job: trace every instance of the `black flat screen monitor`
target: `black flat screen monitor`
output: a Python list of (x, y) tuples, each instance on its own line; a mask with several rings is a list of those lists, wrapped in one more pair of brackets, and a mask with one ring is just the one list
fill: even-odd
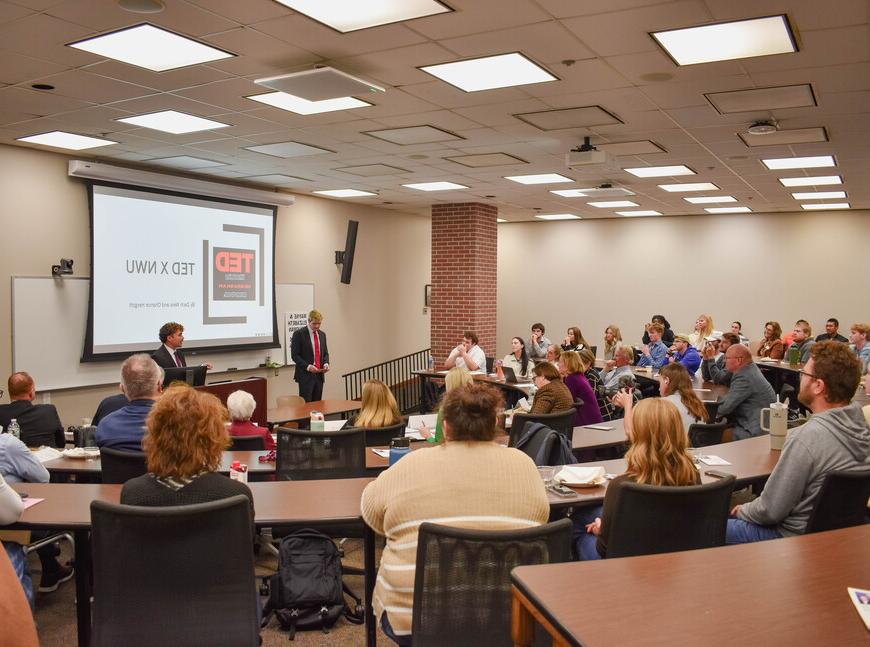
[(164, 374), (163, 387), (166, 388), (173, 382), (178, 381), (184, 382), (192, 386), (204, 386), (207, 368), (204, 364), (199, 366), (183, 367), (174, 367), (164, 369)]

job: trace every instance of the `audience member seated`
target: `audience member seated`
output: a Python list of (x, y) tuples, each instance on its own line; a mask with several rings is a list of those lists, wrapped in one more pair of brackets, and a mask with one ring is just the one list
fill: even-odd
[(648, 326), (647, 332), (650, 342), (642, 346), (641, 351), (641, 355), (637, 362), (637, 367), (651, 367), (657, 370), (668, 363), (668, 347), (661, 341), (664, 330), (663, 324), (653, 323)]
[(700, 314), (695, 322), (693, 332), (688, 335), (688, 343), (698, 351), (702, 349), (705, 342), (705, 338), (712, 336), (714, 332), (713, 320), (711, 316), (706, 314)]
[[(445, 377), (445, 394), (457, 388), (473, 383), (473, 378), (469, 371), (463, 368), (455, 367), (448, 371)], [(425, 424), (419, 430), (422, 437), (432, 443), (440, 443), (443, 439), (443, 420), (442, 409), (439, 407), (436, 419), (436, 424), (434, 433), (427, 428)]]
[(651, 344), (649, 333), (650, 325), (658, 323), (664, 328), (660, 339), (668, 348), (673, 342), (674, 338), (674, 334), (669, 323), (663, 315), (658, 314), (651, 317), (651, 323), (645, 324), (645, 331), (642, 337), (642, 344), (647, 345)]
[(799, 354), (799, 359), (800, 363), (804, 364), (809, 360), (811, 347), (816, 343), (812, 338), (812, 331), (811, 327), (807, 322), (796, 324), (793, 333), (793, 342), (788, 348), (788, 353), (796, 349)]
[(701, 356), (694, 346), (690, 345), (689, 336), (684, 334), (676, 334), (673, 346), (675, 353), (668, 358), (669, 363), (678, 363), (684, 366), (690, 375), (694, 375), (700, 366), (701, 362)]
[(738, 342), (748, 347), (750, 342), (748, 338), (742, 333), (742, 323), (739, 321), (734, 321), (731, 325), (731, 333), (735, 334), (738, 338)]
[(782, 332), (780, 324), (775, 321), (768, 321), (765, 325), (763, 339), (757, 351), (757, 356), (761, 358), (768, 358), (777, 360), (781, 360), (784, 356), (784, 346), (781, 338)]
[(503, 362), (503, 366), (511, 368), (515, 373), (517, 377), (530, 379), (532, 375), (532, 371), (534, 364), (529, 358), (524, 341), (519, 337), (513, 337), (511, 344), (512, 352), (504, 357)]
[(595, 356), (589, 347), (578, 352), (582, 371), (596, 396), (596, 399), (599, 410), (603, 413), (607, 406), (608, 400), (604, 392), (602, 385), (601, 376), (599, 372), (595, 367)]
[(861, 471), (870, 466), (870, 432), (859, 403), (849, 404), (860, 381), (858, 360), (844, 345), (834, 340), (817, 343), (810, 351), (810, 357), (800, 376), (799, 400), (814, 414), (805, 424), (790, 430), (778, 461), (758, 498), (733, 508), (727, 525), (726, 542), (730, 544), (751, 542), (803, 534), (826, 475), (833, 471)]
[[(783, 346), (785, 352), (791, 346), (794, 341), (794, 327), (793, 329), (785, 333), (782, 338)], [(809, 327), (809, 323), (803, 319), (798, 319), (795, 323), (795, 327), (804, 325)]]
[(131, 355), (121, 366), (121, 389), (130, 402), (117, 411), (106, 416), (97, 426), (96, 443), (98, 447), (106, 447), (120, 451), (137, 452), (142, 451), (142, 440), (145, 433), (145, 422), (154, 404), (162, 392), (163, 371), (147, 353)]
[(603, 347), (604, 351), (603, 357), (607, 361), (613, 360), (616, 349), (623, 342), (620, 330), (616, 325), (609, 325), (604, 332), (604, 343)]
[[(3, 647), (39, 647), (39, 642), (34, 624), (32, 612), (18, 582), (13, 567), (5, 553), (0, 550), (0, 619), (4, 633), (2, 641)], [(14, 522), (20, 513), (22, 503), (18, 494), (5, 486), (0, 476), (0, 499), (7, 499), (6, 503), (0, 500), (0, 525)], [(17, 499), (17, 503), (13, 503), (13, 498)]]
[(123, 392), (104, 398), (99, 404), (91, 420), (92, 426), (97, 426), (103, 418), (127, 405), (129, 401), (124, 393)]
[(659, 374), (659, 392), (661, 397), (674, 403), (678, 410), (687, 436), (690, 425), (699, 422), (703, 423), (707, 421), (708, 415), (705, 406), (695, 393), (690, 376), (682, 364), (672, 363), (662, 368)]
[[(395, 397), (389, 388), (381, 380), (370, 380), (363, 384), (360, 410), (350, 422), (348, 426), (363, 428), (379, 428), (391, 426), (399, 423), (402, 419)], [(447, 373), (462, 372), (470, 377), (469, 373), (463, 369), (454, 368)]]
[[(870, 371), (864, 374), (863, 384), (864, 392), (866, 396), (870, 397)], [(870, 404), (863, 407), (863, 412), (869, 427), (870, 425)]]
[(616, 349), (612, 360), (608, 360), (601, 374), (602, 388), (606, 396), (611, 396), (626, 383), (630, 383), (634, 381), (631, 364), (634, 357), (633, 349), (629, 346), (623, 345), (619, 345)]
[(870, 324), (860, 323), (856, 323), (851, 327), (850, 334), (851, 347), (861, 362), (861, 366), (862, 374), (867, 373), (870, 366)]
[(564, 374), (563, 382), (569, 390), (574, 401), (582, 401), (582, 405), (578, 407), (574, 417), (573, 425), (577, 426), (597, 423), (603, 421), (597, 401), (596, 395), (588, 380), (584, 375), (580, 357), (576, 351), (566, 351), (561, 354), (560, 362), (561, 368), (560, 372)]
[(533, 382), (536, 388), (530, 413), (535, 414), (543, 414), (564, 411), (573, 407), (574, 398), (562, 379), (559, 370), (550, 363), (546, 362), (535, 366)]
[(839, 328), (839, 323), (838, 319), (832, 317), (827, 320), (825, 326), (825, 333), (819, 334), (815, 339), (816, 342), (827, 341), (829, 340), (838, 341), (842, 343), (849, 343), (849, 340), (838, 332)]
[[(432, 521), (450, 526), (488, 530), (501, 530), (527, 528), (545, 523), (549, 516), (549, 505), (543, 483), (532, 460), (520, 451), (495, 444), (496, 420), (501, 404), (499, 392), (485, 384), (472, 384), (448, 391), (442, 405), (445, 443), (432, 449), (412, 452), (382, 473), (363, 491), (361, 506), (363, 519), (377, 533), (386, 537), (373, 597), (374, 609), (384, 633), (398, 645), (411, 645), (412, 611), (417, 533), (421, 522)], [(548, 362), (538, 365), (553, 368)]]
[(717, 384), (729, 385), (731, 381), (732, 375), (725, 367), (725, 353), (730, 346), (736, 344), (741, 343), (739, 337), (734, 333), (724, 333), (718, 342), (718, 346), (711, 342), (704, 346), (703, 359), (701, 366), (703, 379)]
[(29, 447), (36, 447), (44, 445), (62, 448), (64, 444), (63, 427), (54, 404), (33, 404), (36, 394), (35, 382), (27, 372), (15, 372), (8, 377), (8, 393), (11, 403), (0, 406), (0, 426), (6, 431), (12, 419), (16, 419), (20, 429), (20, 439)]
[(551, 343), (549, 339), (544, 335), (545, 331), (545, 326), (541, 323), (534, 323), (531, 327), (531, 334), (527, 349), (529, 358), (534, 361), (538, 361), (546, 359), (547, 349)]
[(589, 346), (588, 345), (579, 328), (575, 326), (567, 329), (567, 333), (561, 345), (561, 350), (566, 351), (570, 350), (579, 351)]
[(463, 335), (463, 340), (457, 347), (452, 350), (444, 364), (445, 368), (462, 367), (466, 368), (470, 371), (486, 370), (486, 357), (484, 352), (478, 345), (478, 337), (474, 332), (466, 331)]
[(554, 344), (550, 344), (547, 349), (546, 360), (555, 366), (557, 364), (561, 354), (561, 350), (560, 346)]
[[(49, 473), (22, 441), (9, 434), (4, 432), (0, 437), (0, 474), (8, 484), (24, 482), (49, 483)], [(17, 531), (12, 533), (0, 532), (4, 549), (23, 588), (26, 597), (32, 608), (34, 603), (32, 579), (21, 542), (28, 542), (46, 537), (50, 533), (43, 531), (23, 534)], [(71, 579), (74, 573), (72, 568), (60, 564), (57, 560), (60, 551), (56, 544), (51, 544), (36, 550), (43, 568), (38, 591), (44, 593), (54, 592), (60, 584)]]
[(625, 410), (625, 430), (630, 446), (625, 455), (626, 471), (608, 483), (603, 506), (596, 506), (582, 509), (573, 516), (575, 548), (579, 560), (593, 560), (607, 557), (608, 532), (620, 494), (621, 485), (627, 481), (658, 486), (681, 486), (696, 485), (700, 483), (700, 477), (687, 450), (688, 442), (679, 413), (672, 401), (662, 398), (647, 398), (632, 406), (632, 395), (622, 392), (616, 396)]
[(732, 439), (739, 440), (760, 435), (763, 433), (760, 427), (760, 411), (775, 401), (776, 394), (757, 366), (753, 362), (749, 350), (740, 343), (729, 347), (725, 354), (725, 367), (732, 375), (729, 392), (719, 400), (717, 412), (718, 417), (728, 417), (732, 427)]
[(229, 437), (226, 430), (227, 412), (216, 396), (183, 385), (169, 387), (154, 405), (147, 419), (147, 433), (143, 441), (148, 473), (127, 481), (121, 490), (120, 499), (121, 504), (147, 506), (171, 506), (203, 503), (242, 494), (250, 499), (252, 532), (254, 515), (253, 498), (248, 486), (217, 472), (221, 463), (222, 453), (229, 445)]
[[(251, 393), (241, 390), (236, 390), (228, 396), (226, 405), (232, 421), (228, 428), (228, 433), (230, 437), (243, 436), (260, 436), (263, 440), (264, 450), (270, 451), (276, 449), (276, 444), (272, 436), (267, 428), (260, 427), (252, 422), (251, 418), (256, 407), (256, 401)], [(365, 402), (365, 389), (362, 396)]]

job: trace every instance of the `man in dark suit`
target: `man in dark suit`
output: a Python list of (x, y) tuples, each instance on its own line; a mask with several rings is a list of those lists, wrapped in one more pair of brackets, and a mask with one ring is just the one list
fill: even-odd
[(32, 404), (35, 397), (35, 383), (26, 371), (11, 374), (8, 381), (10, 404), (0, 406), (0, 424), (6, 431), (12, 419), (16, 419), (21, 431), (21, 441), (30, 447), (45, 445), (62, 448), (64, 444), (63, 426), (54, 405), (46, 404)]
[(180, 350), (184, 340), (183, 332), (184, 328), (181, 324), (174, 322), (169, 322), (160, 327), (159, 336), (162, 345), (151, 354), (152, 359), (162, 368), (168, 368), (183, 367), (187, 365), (184, 357)]
[(299, 384), (299, 395), (303, 397), (306, 402), (321, 400), (325, 375), (329, 368), (329, 357), (325, 333), (320, 330), (323, 315), (317, 310), (312, 310), (308, 316), (308, 325), (295, 331), (291, 339), (291, 356), (295, 366), (294, 380)]

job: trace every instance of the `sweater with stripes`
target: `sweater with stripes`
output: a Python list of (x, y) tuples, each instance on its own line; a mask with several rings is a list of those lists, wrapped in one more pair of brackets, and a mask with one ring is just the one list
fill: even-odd
[(386, 537), (386, 546), (382, 555), (373, 598), (374, 608), (379, 620), (385, 610), (396, 635), (411, 634), (413, 593), (418, 527), (425, 521), (456, 527), (490, 530), (500, 530), (536, 526), (548, 521), (549, 505), (542, 481), (532, 460), (519, 450), (504, 447), (491, 442), (452, 441), (432, 448), (411, 452), (369, 484), (363, 492), (361, 506), (363, 518), (374, 531)]

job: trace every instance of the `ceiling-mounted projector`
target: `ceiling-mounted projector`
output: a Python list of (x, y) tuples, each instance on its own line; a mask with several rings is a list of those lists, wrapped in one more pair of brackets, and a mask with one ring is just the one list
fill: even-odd
[(606, 151), (600, 151), (591, 145), (591, 137), (584, 137), (584, 144), (570, 151), (566, 155), (566, 164), (569, 169), (574, 169), (592, 166), (606, 165), (610, 159)]
[(385, 92), (385, 89), (366, 80), (328, 66), (323, 66), (308, 70), (258, 79), (253, 82), (259, 85), (311, 101), (319, 101), (345, 97), (364, 95), (373, 92)]

